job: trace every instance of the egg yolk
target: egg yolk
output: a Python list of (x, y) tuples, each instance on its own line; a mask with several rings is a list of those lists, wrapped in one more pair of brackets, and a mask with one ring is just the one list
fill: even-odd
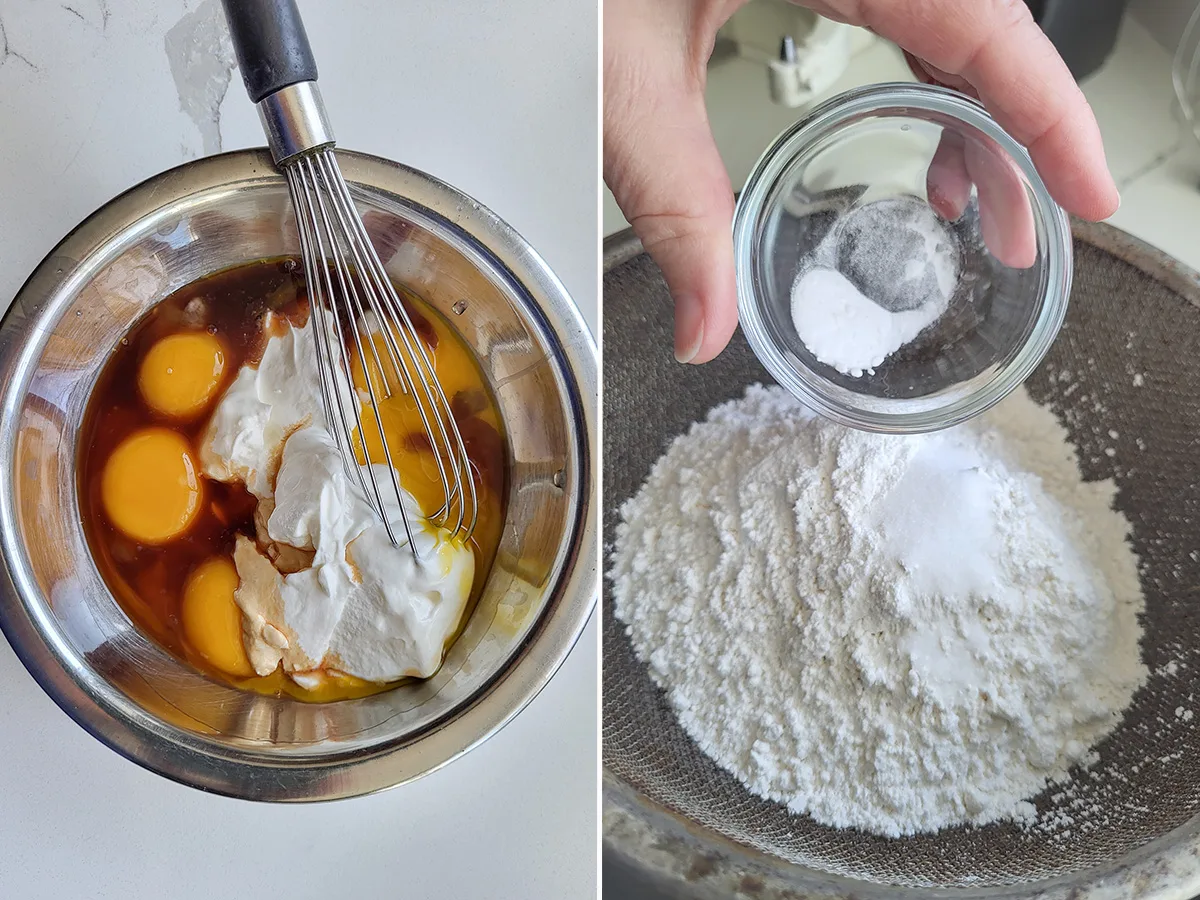
[(101, 479), (101, 499), (110, 521), (129, 537), (144, 544), (161, 544), (183, 533), (193, 521), (201, 505), (202, 491), (196, 465), (189, 446), (183, 437), (168, 429), (151, 427), (132, 433), (120, 443), (106, 462)]
[(156, 411), (177, 418), (188, 418), (202, 412), (212, 400), (221, 381), (225, 365), (225, 354), (219, 339), (206, 331), (173, 334), (163, 338), (153, 345), (142, 360), (138, 377), (139, 390), (147, 404)]
[(193, 571), (185, 584), (181, 607), (181, 619), (185, 634), (192, 647), (212, 666), (234, 677), (249, 677), (255, 674), (248, 660), (242, 638), (242, 617), (234, 596), (240, 579), (233, 563), (225, 557), (214, 557), (204, 562)]
[[(396, 390), (383, 399), (383, 379), (374, 354), (367, 348), (364, 368), (362, 357), (356, 353), (351, 355), (352, 382), (359, 391), (366, 391), (368, 378), (377, 391), (379, 414), (377, 419), (371, 406), (366, 404), (360, 412), (362, 429), (354, 434), (355, 456), (362, 465), (368, 457), (372, 463), (384, 464), (390, 454), (392, 464), (399, 473), (401, 486), (412, 495), (426, 516), (433, 515), (443, 506), (446, 494), (439, 468), (429, 445), (426, 427), (419, 408), (411, 394)], [(452, 398), (461, 391), (477, 387), (480, 376), (464, 344), (440, 334), (445, 328), (438, 323), (433, 326), (441, 338), (436, 351), (429, 352), (439, 384), (446, 398)], [(390, 384), (397, 385), (399, 380), (384, 337), (378, 334), (371, 337)], [(366, 458), (362, 455), (365, 435)], [(384, 440), (388, 453), (384, 453)]]

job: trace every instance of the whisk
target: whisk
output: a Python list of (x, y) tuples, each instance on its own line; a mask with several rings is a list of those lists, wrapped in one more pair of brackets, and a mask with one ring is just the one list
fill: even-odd
[[(400, 480), (385, 433), (378, 403), (398, 390), (410, 395), (422, 422), (444, 490), (444, 503), (429, 519), (464, 540), (470, 536), (478, 516), (478, 500), (465, 446), (449, 402), (439, 383), (428, 352), (375, 251), (333, 153), (335, 142), (317, 86), (316, 66), (295, 0), (222, 0), (249, 99), (256, 103), (273, 158), (286, 176), (295, 213), (306, 278), (324, 410), (346, 467), (352, 473), (394, 545), (406, 544), (418, 554)], [(383, 479), (372, 465), (359, 466), (354, 446), (354, 431), (358, 432), (364, 457), (367, 449), (365, 418), (375, 422), (390, 478)], [(360, 365), (371, 415), (364, 415), (353, 389), (352, 366), (355, 355)], [(399, 509), (404, 534), (396, 534), (390, 510)]]

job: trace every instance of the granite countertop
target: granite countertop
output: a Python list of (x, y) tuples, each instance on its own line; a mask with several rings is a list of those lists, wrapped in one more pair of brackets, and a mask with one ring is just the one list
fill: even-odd
[[(45, 696), (0, 639), (0, 896), (23, 898), (185, 898), (258, 892), (291, 897), (584, 898), (596, 890), (597, 632), (594, 621), (553, 681), (513, 723), (479, 749), (416, 783), (372, 797), (320, 805), (270, 806), (219, 798), (169, 782), (119, 757), (80, 729)], [(299, 1), (321, 72), (321, 88), (341, 145), (399, 160), (435, 175), (474, 196), (512, 224), (542, 254), (573, 294), (595, 332), (597, 318), (596, 197), (596, 9), (594, 4), (444, 0)], [(41, 258), (80, 220), (119, 192), (158, 172), (204, 154), (264, 144), (257, 117), (241, 86), (216, 0), (4, 0), (0, 5), (0, 297), (6, 305)]]

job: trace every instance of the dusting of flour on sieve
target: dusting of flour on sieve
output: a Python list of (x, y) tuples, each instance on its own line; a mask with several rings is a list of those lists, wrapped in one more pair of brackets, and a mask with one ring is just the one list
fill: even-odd
[(1110, 481), (1083, 483), (1065, 430), (1021, 389), (985, 416), (932, 436), (880, 436), (846, 429), (811, 415), (781, 388), (754, 386), (740, 399), (719, 406), (671, 445), (638, 494), (622, 507), (610, 573), (617, 616), (684, 727), (701, 748), (754, 792), (827, 825), (896, 836), (1001, 820), (1036, 821), (1032, 798), (1050, 783), (1064, 783), (1071, 766), (1095, 762), (1094, 746), (1115, 727), (1146, 673), (1139, 654), (1141, 595), (1127, 521), (1112, 509), (1116, 486)]

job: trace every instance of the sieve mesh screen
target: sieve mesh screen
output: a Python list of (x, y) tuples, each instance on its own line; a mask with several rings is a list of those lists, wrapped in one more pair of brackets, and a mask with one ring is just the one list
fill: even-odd
[[(1052, 407), (1069, 430), (1087, 479), (1114, 478), (1119, 486), (1118, 505), (1132, 523), (1146, 599), (1142, 653), (1151, 675), (1117, 730), (1099, 747), (1100, 761), (1066, 787), (1048, 788), (1035, 801), (1044, 824), (1029, 831), (1006, 823), (896, 840), (828, 828), (753, 795), (694, 746), (635, 656), (621, 623), (614, 618), (608, 581), (603, 598), (603, 760), (607, 772), (670, 810), (739, 843), (819, 871), (883, 883), (930, 887), (1028, 883), (1084, 870), (1115, 859), (1180, 826), (1200, 812), (1200, 490), (1200, 311), (1179, 284), (1155, 276), (1103, 248), (1076, 238), (1074, 287), (1065, 329), (1027, 386), (1033, 398)], [(672, 305), (657, 268), (643, 253), (608, 267), (604, 282), (604, 530), (610, 542), (620, 504), (637, 491), (652, 465), (672, 439), (715, 405), (742, 394), (747, 384), (770, 381), (739, 332), (720, 358), (702, 367), (681, 366), (672, 359)]]

